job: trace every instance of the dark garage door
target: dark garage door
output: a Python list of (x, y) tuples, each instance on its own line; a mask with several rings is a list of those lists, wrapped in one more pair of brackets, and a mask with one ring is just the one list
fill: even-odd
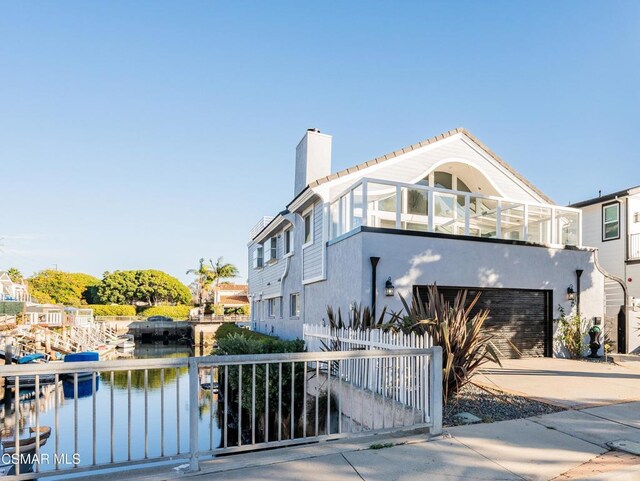
[[(478, 291), (482, 292), (481, 296), (473, 311), (484, 309), (489, 309), (489, 316), (485, 324), (485, 330), (494, 336), (493, 342), (503, 356), (512, 358), (523, 357), (539, 357), (551, 355), (551, 291), (491, 288), (472, 289), (468, 288), (468, 301), (472, 300)], [(439, 287), (439, 291), (443, 294), (446, 300), (453, 301), (457, 293), (464, 288), (456, 287)], [(417, 286), (416, 289), (420, 298), (424, 302), (427, 298), (427, 287)]]

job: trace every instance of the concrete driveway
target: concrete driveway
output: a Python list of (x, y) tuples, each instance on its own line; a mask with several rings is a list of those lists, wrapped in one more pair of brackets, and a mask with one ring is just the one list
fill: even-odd
[(536, 399), (566, 408), (578, 409), (609, 404), (640, 400), (640, 369), (633, 366), (623, 366), (610, 363), (602, 363), (552, 358), (530, 358), (526, 359), (505, 359), (501, 367), (494, 364), (484, 368), (473, 380), (478, 383), (494, 387), (504, 391)]

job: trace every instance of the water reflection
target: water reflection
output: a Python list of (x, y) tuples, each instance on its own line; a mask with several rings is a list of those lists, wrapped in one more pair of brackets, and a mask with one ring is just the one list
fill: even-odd
[[(52, 427), (51, 436), (40, 449), (41, 454), (48, 454), (50, 462), (37, 465), (42, 472), (55, 469), (54, 452), (64, 454), (59, 468), (66, 469), (73, 466), (65, 464), (75, 453), (79, 454), (80, 466), (91, 464), (95, 460), (97, 464), (139, 459), (173, 455), (188, 452), (189, 432), (188, 368), (164, 368), (164, 388), (161, 389), (161, 369), (148, 369), (148, 388), (145, 396), (145, 371), (131, 371), (131, 388), (129, 392), (126, 371), (102, 373), (96, 378), (95, 411), (92, 379), (78, 381), (78, 402), (73, 401), (74, 385), (72, 381), (42, 387), (37, 395), (33, 390), (20, 392), (20, 421), (17, 430), (21, 438), (29, 437), (29, 428), (36, 426), (36, 411), (39, 411), (39, 425)], [(220, 435), (216, 415), (217, 405), (209, 392), (200, 389), (198, 406), (200, 449), (206, 450), (220, 446)], [(187, 345), (144, 344), (136, 346), (133, 358), (189, 357), (193, 353)], [(13, 435), (16, 428), (13, 395), (10, 389), (0, 410), (0, 418), (3, 437)], [(95, 454), (93, 448), (94, 424), (96, 433)], [(56, 404), (58, 408), (57, 424), (55, 412)], [(114, 419), (111, 427), (111, 411)], [(75, 432), (77, 418), (77, 437)]]
[[(93, 379), (80, 379), (79, 377), (77, 384), (77, 394), (78, 398), (82, 398), (90, 396), (93, 394)], [(62, 383), (64, 398), (73, 399), (75, 388), (74, 381), (68, 378), (64, 378)], [(96, 387), (95, 389), (97, 394), (100, 384), (100, 376), (96, 376)]]

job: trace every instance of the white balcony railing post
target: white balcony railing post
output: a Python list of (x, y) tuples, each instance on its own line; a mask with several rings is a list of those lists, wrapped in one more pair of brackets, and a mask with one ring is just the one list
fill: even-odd
[(200, 386), (198, 372), (198, 363), (196, 358), (189, 358), (188, 364), (189, 384), (189, 451), (190, 455), (189, 468), (190, 473), (199, 471), (199, 463), (198, 458), (199, 454), (198, 437), (199, 416), (198, 401), (199, 390)]
[(434, 191), (430, 189), (427, 191), (428, 203), (427, 207), (428, 215), (428, 232), (434, 232)]
[(362, 225), (367, 226), (369, 225), (368, 218), (368, 203), (367, 180), (365, 179), (362, 183)]
[(501, 220), (502, 210), (502, 206), (501, 201), (497, 201), (496, 214), (496, 238), (501, 240), (502, 236), (502, 224)]
[(465, 222), (464, 233), (466, 236), (470, 235), (470, 195), (466, 194), (468, 195), (465, 195), (465, 213), (464, 224)]
[(442, 347), (435, 345), (432, 349), (433, 351), (430, 358), (428, 378), (429, 382), (429, 406), (431, 426), (430, 430), (430, 434), (435, 435), (441, 434), (442, 430), (443, 416), (443, 388), (442, 384), (443, 380), (442, 371)]
[(402, 192), (400, 185), (396, 185), (396, 212), (395, 229), (401, 229), (402, 206), (403, 205)]

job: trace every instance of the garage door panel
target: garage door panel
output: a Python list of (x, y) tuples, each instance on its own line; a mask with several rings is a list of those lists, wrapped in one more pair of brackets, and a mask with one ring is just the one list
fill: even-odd
[[(549, 294), (545, 291), (538, 291), (511, 289), (468, 289), (467, 302), (471, 302), (477, 293), (482, 294), (471, 313), (474, 314), (483, 309), (489, 310), (489, 316), (485, 322), (484, 331), (493, 336), (492, 341), (503, 357), (533, 357), (544, 356), (549, 344), (547, 337)], [(439, 287), (439, 292), (444, 296), (445, 300), (452, 302), (463, 287)], [(419, 285), (416, 289), (420, 299), (424, 302), (427, 298), (427, 288)]]

